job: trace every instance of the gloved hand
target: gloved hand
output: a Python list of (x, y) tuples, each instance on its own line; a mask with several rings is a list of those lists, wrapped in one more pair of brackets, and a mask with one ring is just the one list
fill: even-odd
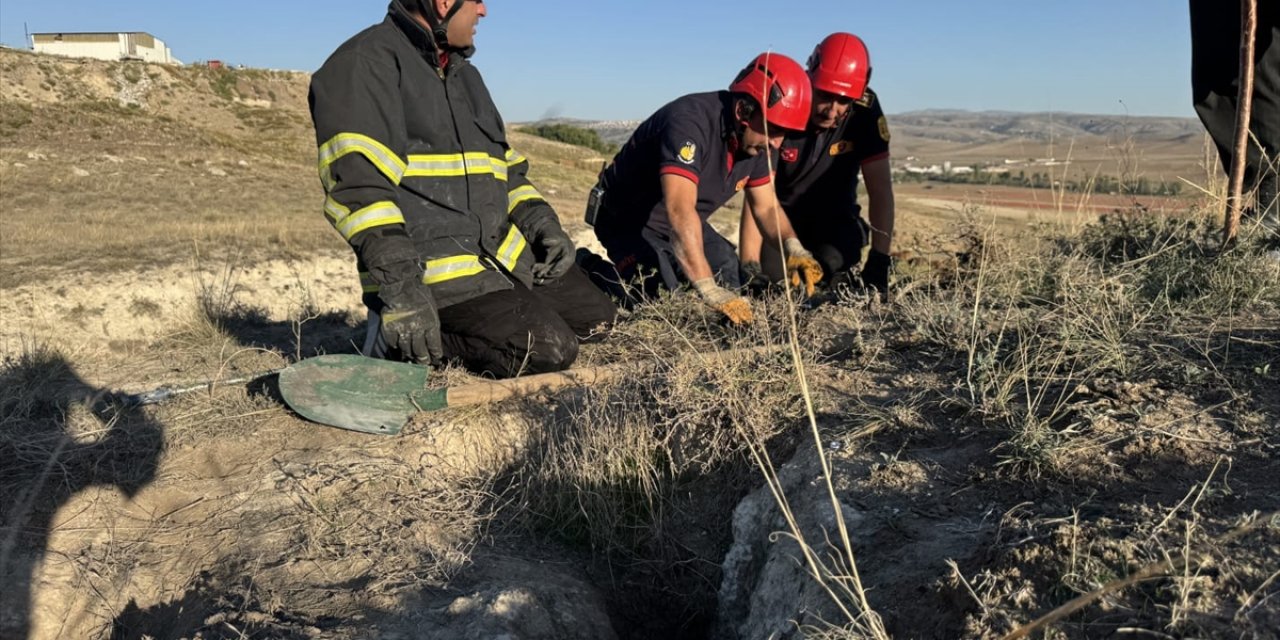
[(771, 284), (770, 280), (764, 273), (761, 263), (757, 261), (741, 262), (740, 269), (740, 274), (744, 289), (752, 296), (758, 296), (764, 294), (769, 288)]
[(533, 246), (536, 262), (532, 269), (535, 281), (539, 283), (558, 279), (567, 273), (574, 263), (575, 249), (573, 242), (556, 221), (547, 220), (533, 230), (530, 241)]
[(692, 283), (695, 289), (706, 304), (727, 317), (732, 324), (737, 325), (750, 324), (753, 320), (753, 315), (750, 303), (744, 298), (716, 284), (714, 278), (706, 278)]
[(432, 294), (426, 285), (414, 278), (405, 279), (382, 286), (378, 294), (384, 305), (381, 316), (383, 338), (391, 348), (398, 349), (405, 358), (420, 363), (438, 363), (443, 357), (439, 318)]
[(873, 288), (879, 292), (882, 299), (887, 301), (889, 292), (889, 278), (893, 261), (891, 256), (872, 249), (869, 254), (861, 273), (862, 282), (864, 287)]
[(800, 242), (797, 238), (788, 238), (784, 243), (784, 249), (787, 255), (786, 264), (787, 274), (793, 286), (805, 285), (806, 296), (812, 296), (818, 283), (823, 278), (823, 269), (813, 256)]

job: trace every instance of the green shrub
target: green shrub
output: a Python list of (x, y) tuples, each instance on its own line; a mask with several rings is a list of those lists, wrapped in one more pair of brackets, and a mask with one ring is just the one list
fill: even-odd
[(618, 146), (602, 140), (597, 131), (581, 127), (565, 124), (544, 124), (522, 129), (525, 132), (552, 140), (588, 148), (610, 156), (617, 152)]

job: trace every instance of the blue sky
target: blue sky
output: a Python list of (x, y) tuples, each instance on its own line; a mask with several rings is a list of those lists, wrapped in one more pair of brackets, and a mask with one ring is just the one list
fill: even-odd
[[(873, 85), (889, 113), (929, 108), (993, 109), (1019, 111), (1063, 111), (1111, 114), (1190, 116), (1188, 8), (1185, 0), (974, 0), (885, 0), (737, 1), (684, 0), (598, 1), (576, 0), (488, 0), (489, 17), (480, 22), (475, 60), (507, 121), (516, 122), (552, 115), (598, 119), (641, 119), (675, 96), (723, 87), (754, 54), (770, 49), (804, 61), (815, 44), (831, 31), (849, 31), (862, 36), (870, 48), (874, 68)], [(386, 0), (250, 1), (187, 2), (170, 0), (0, 0), (0, 43), (24, 47), (24, 22), (31, 32), (76, 31), (147, 31), (167, 42), (176, 57), (186, 61), (216, 58), (249, 66), (314, 71), (344, 39), (385, 16)]]

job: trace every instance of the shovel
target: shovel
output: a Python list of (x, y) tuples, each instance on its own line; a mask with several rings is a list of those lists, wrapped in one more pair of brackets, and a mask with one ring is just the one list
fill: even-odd
[(259, 372), (243, 377), (207, 381), (177, 387), (167, 386), (141, 393), (112, 393), (107, 397), (121, 406), (131, 408), (163, 403), (175, 397), (197, 391), (207, 391), (214, 387), (247, 384), (278, 374), (279, 390), (287, 405), (304, 418), (322, 424), (366, 433), (397, 435), (414, 413), (453, 407), (491, 403), (534, 393), (608, 381), (619, 377), (624, 365), (591, 367), (503, 380), (487, 381), (450, 388), (426, 389), (429, 367), (348, 354), (333, 354), (309, 358), (282, 368)]
[(362, 356), (337, 354), (312, 357), (294, 364), (279, 372), (279, 391), (289, 407), (308, 420), (330, 426), (371, 434), (397, 435), (414, 413), (462, 406), (486, 404), (535, 393), (601, 383), (619, 378), (624, 371), (634, 371), (621, 365), (589, 367), (501, 380), (487, 381), (447, 388), (426, 389), (429, 367)]
[[(415, 413), (454, 407), (486, 404), (547, 391), (605, 383), (636, 373), (637, 368), (654, 367), (656, 362), (631, 362), (481, 382), (448, 388), (426, 389), (429, 367), (360, 356), (335, 354), (307, 358), (279, 372), (279, 390), (286, 403), (303, 418), (321, 424), (370, 434), (397, 435)], [(736, 356), (759, 355), (776, 351), (778, 347), (760, 347), (719, 352), (703, 355), (719, 360)]]

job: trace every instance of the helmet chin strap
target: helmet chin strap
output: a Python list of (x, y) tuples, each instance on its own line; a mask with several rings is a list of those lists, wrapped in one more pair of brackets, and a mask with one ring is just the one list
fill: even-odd
[(420, 12), (432, 27), (431, 31), (436, 47), (442, 50), (449, 48), (447, 29), (450, 21), (461, 8), (462, 4), (469, 0), (456, 0), (443, 18), (438, 18), (434, 6), (433, 0), (417, 0), (417, 5)]
[[(740, 98), (735, 104), (735, 108), (734, 119), (737, 125), (736, 129), (734, 133), (740, 143), (744, 133), (749, 126), (750, 119), (754, 116), (756, 109), (753, 105), (742, 102)], [(740, 108), (743, 113), (738, 113)]]

